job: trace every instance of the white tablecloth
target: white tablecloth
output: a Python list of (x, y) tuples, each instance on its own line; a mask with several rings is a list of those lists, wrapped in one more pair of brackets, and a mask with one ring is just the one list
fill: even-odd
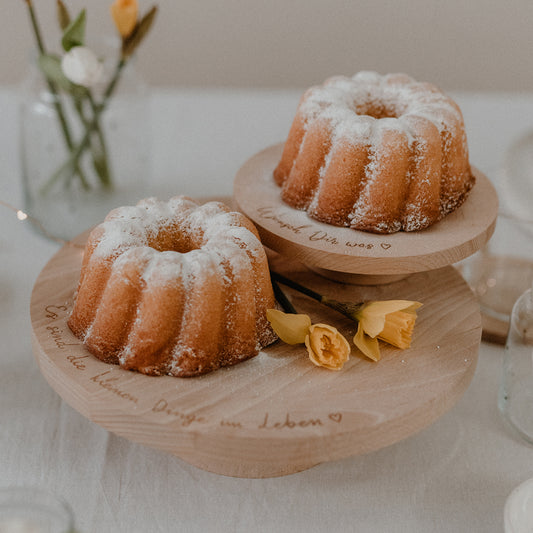
[[(202, 471), (173, 456), (129, 442), (110, 433), (86, 419), (60, 399), (43, 378), (31, 353), (29, 304), (32, 287), (38, 273), (59, 246), (36, 235), (10, 211), (0, 206), (0, 449), (0, 485), (36, 485), (48, 488), (66, 498), (73, 508), (80, 532), (271, 531), (286, 532), (356, 531), (361, 532), (502, 532), (504, 503), (512, 488), (533, 475), (533, 448), (518, 440), (503, 423), (495, 406), (503, 348), (482, 343), (474, 381), (456, 406), (431, 426), (404, 441), (371, 454), (323, 464), (302, 473), (275, 479), (254, 480), (229, 478)], [(244, 161), (260, 149), (285, 138), (301, 91), (158, 91), (152, 98), (154, 145), (153, 192), (168, 191), (193, 195), (231, 194), (233, 176)], [(497, 183), (504, 152), (511, 141), (533, 125), (533, 96), (474, 94), (456, 94), (466, 120), (472, 162)], [(0, 92), (0, 199), (20, 206), (21, 197), (17, 151), (17, 118), (15, 92), (7, 87)]]

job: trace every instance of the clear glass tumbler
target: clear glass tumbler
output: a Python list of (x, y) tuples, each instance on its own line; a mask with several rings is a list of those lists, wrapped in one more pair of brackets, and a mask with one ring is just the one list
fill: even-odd
[(530, 533), (533, 529), (533, 479), (529, 479), (514, 489), (507, 499), (504, 510), (504, 517), (505, 533)]
[(498, 218), (495, 232), (488, 244), (480, 251), (465, 262), (464, 275), (477, 297), (483, 314), (508, 323), (510, 319), (512, 309), (517, 299), (533, 282), (533, 224), (532, 220), (522, 219), (500, 213)]
[(0, 489), (0, 533), (75, 533), (74, 519), (72, 511), (67, 503), (46, 490), (34, 487), (13, 487)]
[(499, 408), (505, 419), (523, 438), (533, 445), (533, 288), (526, 291), (515, 303), (511, 316), (509, 331), (504, 354), (503, 371), (500, 387), (498, 403)]

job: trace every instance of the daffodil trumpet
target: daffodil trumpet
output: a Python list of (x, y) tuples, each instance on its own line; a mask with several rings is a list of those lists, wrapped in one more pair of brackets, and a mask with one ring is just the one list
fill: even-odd
[(309, 331), (305, 339), (305, 345), (308, 351), (309, 358), (316, 366), (320, 366), (332, 370), (341, 370), (345, 362), (349, 360), (351, 349), (349, 344), (345, 337), (334, 327), (326, 324), (314, 324), (310, 326)]
[(378, 339), (401, 349), (409, 348), (417, 316), (416, 311), (422, 304), (418, 302), (403, 300), (375, 301), (355, 303), (343, 302), (328, 298), (280, 274), (271, 271), (272, 280), (292, 288), (329, 307), (358, 323), (358, 329), (353, 339), (354, 343), (364, 355), (376, 362), (381, 358)]
[(365, 303), (355, 315), (358, 322), (358, 329), (353, 342), (366, 356), (375, 361), (380, 360), (380, 353), (378, 339), (401, 349), (409, 348), (417, 316), (416, 312), (422, 303), (404, 300), (391, 300), (387, 301), (374, 301)]

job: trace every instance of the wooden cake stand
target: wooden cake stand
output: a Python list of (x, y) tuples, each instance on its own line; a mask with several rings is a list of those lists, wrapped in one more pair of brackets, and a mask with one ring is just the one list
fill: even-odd
[(283, 144), (278, 144), (261, 151), (246, 162), (236, 175), (234, 186), (234, 199), (238, 208), (256, 224), (264, 245), (288, 257), (296, 259), (325, 276), (342, 282), (362, 284), (379, 284), (394, 281), (413, 273), (431, 270), (455, 263), (471, 255), (482, 247), (489, 239), (494, 231), (498, 208), (498, 200), (496, 192), (489, 180), (478, 169), (473, 169), (476, 179), (476, 184), (464, 204), (441, 221), (425, 230), (417, 232), (400, 232), (388, 235), (380, 235), (322, 223), (311, 219), (306, 212), (294, 209), (283, 202), (280, 197), (280, 189), (273, 180), (272, 173), (281, 157)]
[[(35, 356), (46, 379), (65, 401), (90, 420), (127, 439), (169, 452), (196, 466), (215, 473), (239, 477), (272, 477), (294, 473), (324, 462), (374, 451), (412, 435), (431, 423), (452, 407), (468, 386), (474, 373), (481, 333), (480, 313), (475, 298), (453, 266), (417, 273), (389, 285), (367, 286), (346, 285), (329, 280), (310, 271), (300, 263), (289, 261), (276, 254), (271, 257), (273, 269), (330, 297), (352, 302), (380, 299), (408, 299), (422, 302), (411, 348), (404, 351), (382, 345), (382, 360), (377, 363), (366, 359), (353, 348), (351, 358), (340, 372), (318, 368), (309, 361), (305, 348), (277, 342), (249, 361), (196, 378), (152, 377), (106, 364), (93, 357), (70, 331), (66, 323), (79, 277), (86, 233), (56, 253), (43, 269), (34, 286), (31, 303), (32, 340)], [(341, 315), (287, 290), (298, 311), (310, 314), (314, 323), (323, 322), (336, 326), (350, 341), (355, 333), (355, 324)], [(371, 236), (369, 242), (389, 242)]]

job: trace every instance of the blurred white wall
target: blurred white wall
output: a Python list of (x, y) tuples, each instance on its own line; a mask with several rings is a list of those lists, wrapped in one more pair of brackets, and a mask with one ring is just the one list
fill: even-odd
[[(320, 82), (329, 75), (354, 73), (364, 68), (382, 72), (405, 72), (422, 81), (430, 81), (448, 90), (488, 90), (533, 91), (533, 2), (529, 0), (219, 0), (159, 0), (159, 14), (152, 32), (138, 53), (138, 68), (149, 83), (156, 86), (275, 87), (304, 87)], [(0, 0), (3, 7), (0, 23), (0, 83), (11, 84), (20, 81), (24, 74), (33, 44), (24, 0)], [(109, 17), (109, 0), (64, 0), (74, 14), (85, 5), (88, 9), (88, 35), (110, 35), (115, 31)], [(34, 0), (48, 48), (58, 50), (54, 0)], [(144, 12), (151, 4), (151, 0), (139, 0)]]

